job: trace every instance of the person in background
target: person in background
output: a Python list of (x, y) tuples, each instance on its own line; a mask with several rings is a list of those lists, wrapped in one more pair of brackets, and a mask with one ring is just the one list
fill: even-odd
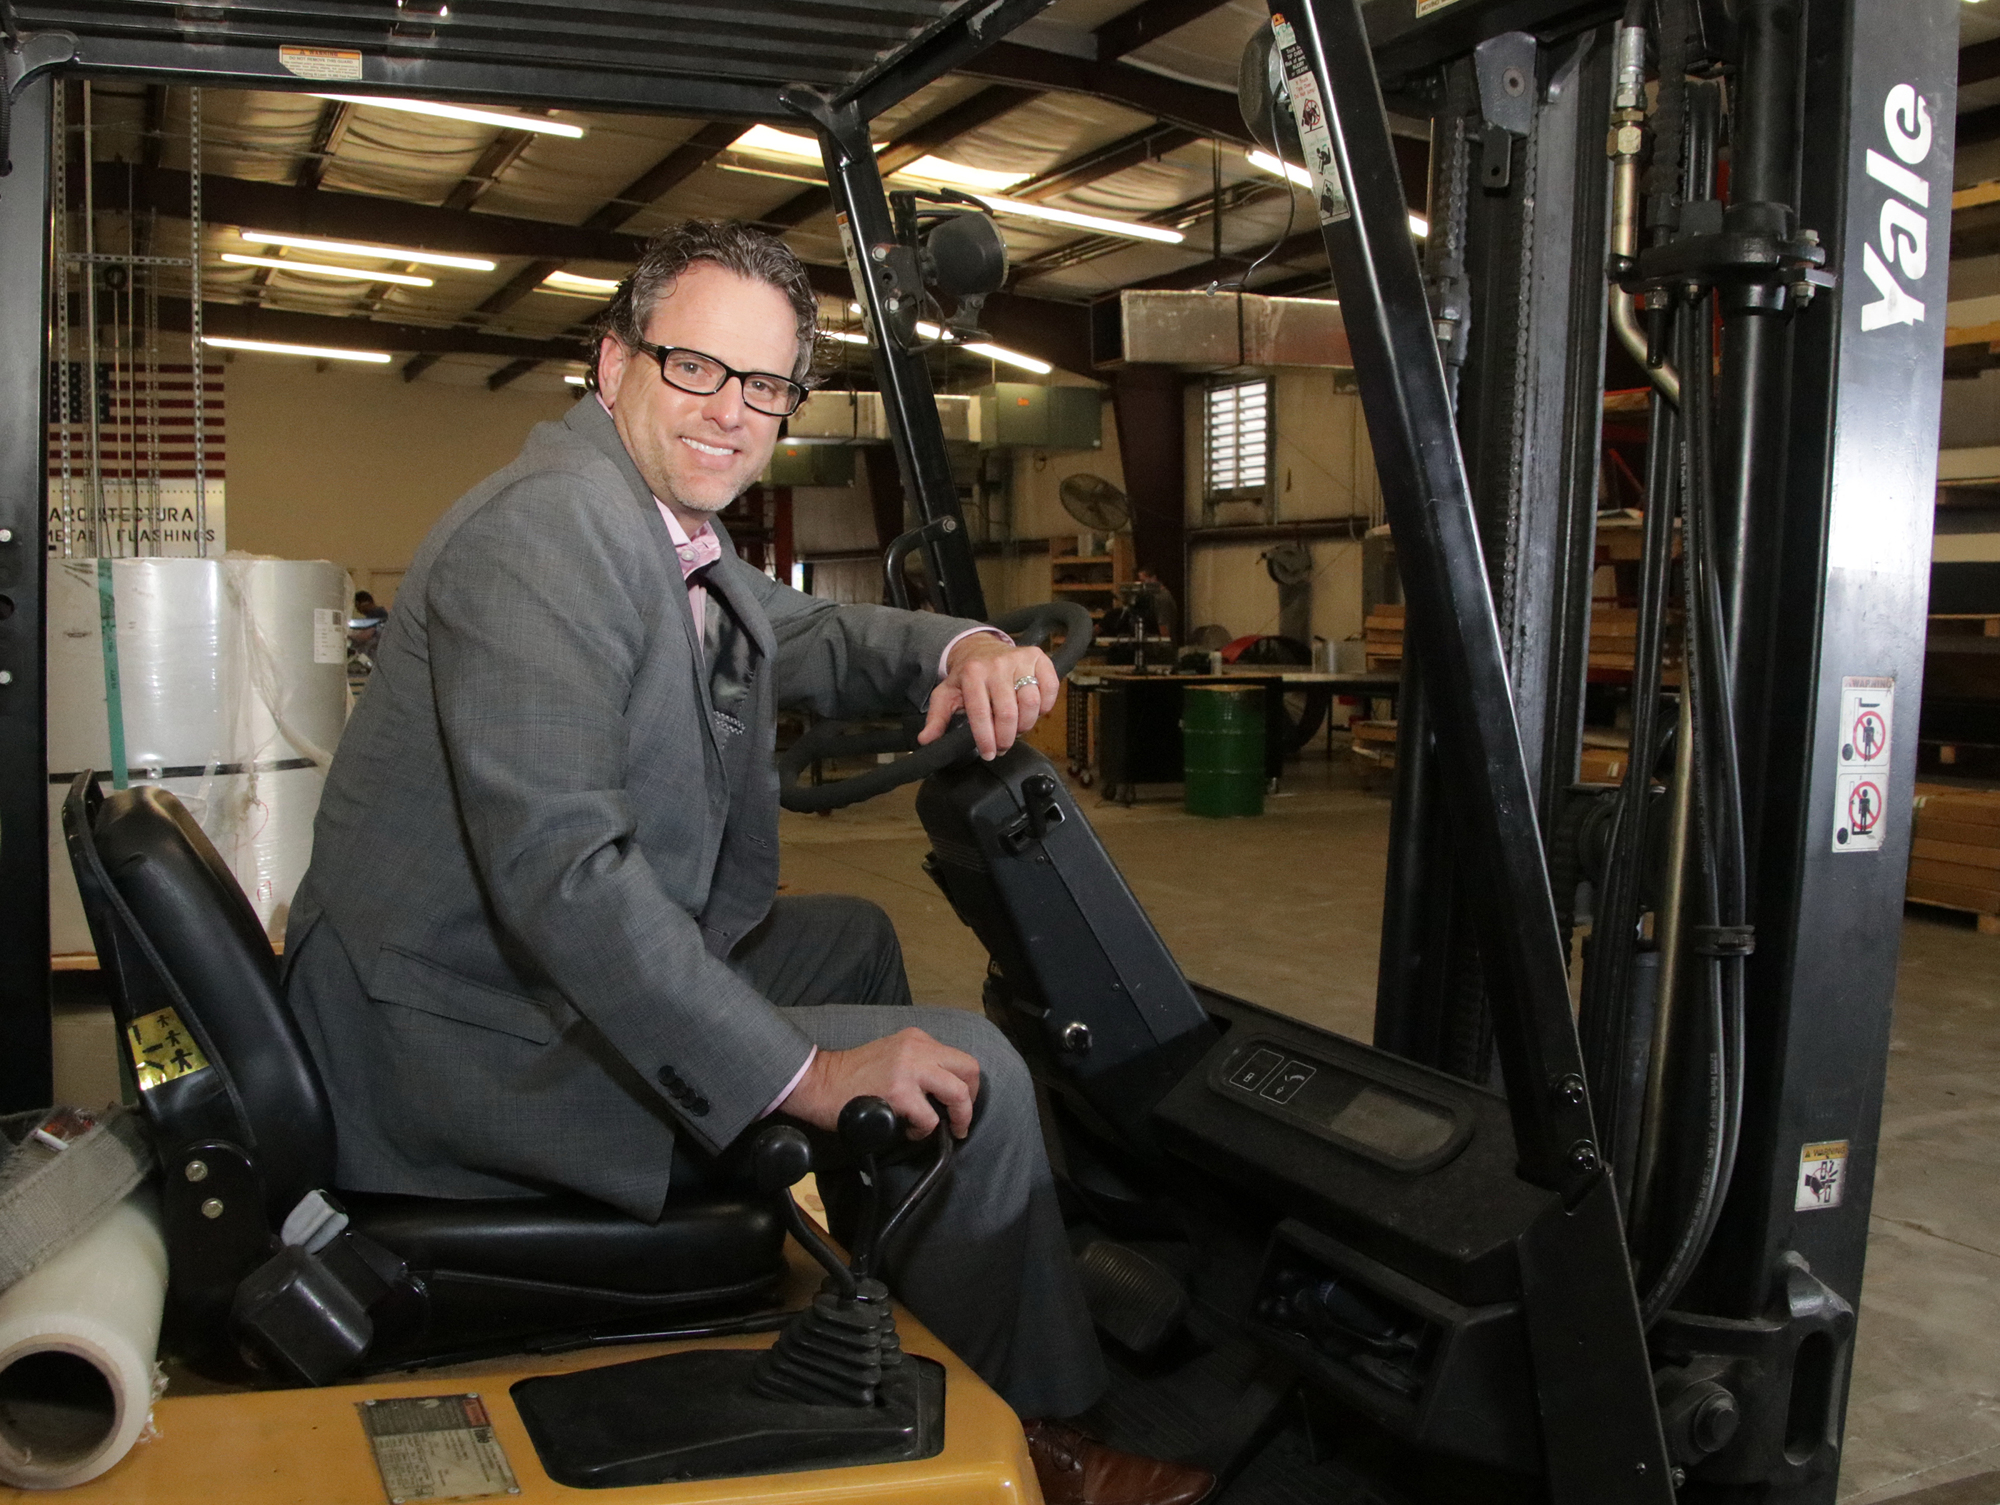
[(1149, 630), (1154, 634), (1171, 641), (1178, 641), (1178, 607), (1176, 599), (1150, 567), (1141, 565), (1135, 571), (1137, 583), (1151, 588), (1145, 593), (1151, 602)]

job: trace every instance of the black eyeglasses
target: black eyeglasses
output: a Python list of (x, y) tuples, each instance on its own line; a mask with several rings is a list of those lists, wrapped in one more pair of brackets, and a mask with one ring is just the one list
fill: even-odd
[(731, 378), (739, 379), (745, 405), (764, 415), (785, 418), (793, 414), (806, 399), (809, 389), (800, 383), (772, 373), (736, 370), (713, 357), (695, 350), (637, 342), (633, 347), (656, 358), (663, 381), (689, 394), (707, 396), (719, 392)]

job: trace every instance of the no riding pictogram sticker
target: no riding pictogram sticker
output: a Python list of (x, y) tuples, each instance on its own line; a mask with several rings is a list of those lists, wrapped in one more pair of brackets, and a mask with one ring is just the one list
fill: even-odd
[(1881, 816), (1883, 797), (1880, 786), (1873, 779), (1864, 779), (1855, 783), (1848, 794), (1846, 805), (1850, 838), (1864, 836), (1872, 833)]
[(1843, 749), (1843, 758), (1864, 762), (1872, 762), (1881, 759), (1886, 752), (1888, 743), (1887, 724), (1878, 709), (1864, 709), (1852, 722), (1848, 740)]
[(1894, 679), (1889, 677), (1851, 676), (1842, 680), (1831, 843), (1835, 853), (1880, 850), (1886, 834), (1887, 791), (1893, 720)]

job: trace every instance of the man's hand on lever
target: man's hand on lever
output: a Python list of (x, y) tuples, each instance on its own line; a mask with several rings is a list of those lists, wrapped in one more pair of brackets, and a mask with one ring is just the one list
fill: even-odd
[(907, 1124), (911, 1139), (926, 1138), (937, 1126), (938, 1114), (928, 1099), (933, 1098), (945, 1108), (954, 1138), (964, 1139), (969, 1129), (979, 1085), (979, 1064), (973, 1056), (943, 1044), (915, 1027), (849, 1050), (820, 1050), (793, 1091), (780, 1103), (778, 1111), (816, 1128), (834, 1131), (842, 1107), (859, 1095), (882, 1097)]
[(1016, 646), (999, 634), (983, 633), (963, 639), (951, 648), (946, 675), (929, 698), (927, 721), (917, 740), (928, 745), (944, 733), (953, 715), (963, 708), (981, 757), (989, 760), (1003, 752), (1055, 706), (1060, 680), (1048, 655), (1038, 648)]

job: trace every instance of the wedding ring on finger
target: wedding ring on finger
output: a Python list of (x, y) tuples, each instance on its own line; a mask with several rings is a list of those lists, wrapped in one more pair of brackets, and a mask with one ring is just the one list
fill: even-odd
[(1032, 674), (1019, 677), (1014, 683), (1014, 687), (1017, 691), (1032, 686), (1039, 687), (1039, 681), (1038, 676)]

